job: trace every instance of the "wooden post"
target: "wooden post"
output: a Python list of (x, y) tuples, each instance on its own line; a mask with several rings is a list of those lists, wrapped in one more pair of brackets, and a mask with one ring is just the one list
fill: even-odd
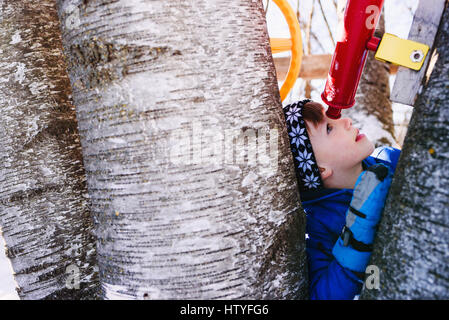
[(397, 73), (393, 89), (390, 96), (391, 101), (408, 105), (413, 105), (422, 84), (425, 75), (428, 81), (434, 62), (437, 57), (433, 54), (432, 49), (434, 40), (444, 8), (446, 0), (420, 0), (418, 7), (415, 13), (412, 25), (408, 37), (411, 40), (426, 44), (431, 48), (420, 71), (416, 71), (406, 68), (400, 67)]

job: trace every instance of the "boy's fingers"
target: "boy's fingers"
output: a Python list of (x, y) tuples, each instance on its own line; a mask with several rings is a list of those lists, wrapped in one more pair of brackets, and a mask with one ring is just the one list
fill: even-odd
[(382, 181), (388, 176), (389, 170), (385, 165), (381, 164), (375, 164), (367, 169), (367, 171), (370, 171), (375, 173), (378, 180)]

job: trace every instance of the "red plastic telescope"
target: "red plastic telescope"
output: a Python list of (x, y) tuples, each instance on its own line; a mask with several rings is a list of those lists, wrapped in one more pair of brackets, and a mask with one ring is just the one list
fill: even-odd
[(380, 42), (379, 38), (373, 37), (383, 6), (384, 0), (348, 0), (344, 14), (344, 23), (340, 25), (340, 36), (336, 46), (324, 90), (321, 96), (323, 101), (329, 106), (326, 114), (329, 118), (336, 119), (341, 118), (341, 109), (351, 108), (354, 105), (356, 92), (369, 50), (376, 51)]

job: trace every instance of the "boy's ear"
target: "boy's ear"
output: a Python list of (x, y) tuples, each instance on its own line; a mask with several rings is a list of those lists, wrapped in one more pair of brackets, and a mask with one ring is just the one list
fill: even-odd
[(321, 178), (323, 181), (328, 178), (333, 174), (333, 172), (331, 168), (327, 166), (322, 166), (324, 167), (319, 166), (319, 170), (321, 175)]

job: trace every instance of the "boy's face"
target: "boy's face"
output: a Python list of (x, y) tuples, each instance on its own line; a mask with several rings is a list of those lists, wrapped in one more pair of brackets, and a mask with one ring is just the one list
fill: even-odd
[(318, 166), (331, 168), (333, 172), (345, 172), (358, 165), (374, 151), (374, 144), (364, 135), (359, 133), (358, 129), (352, 126), (352, 121), (348, 118), (343, 118), (334, 120), (324, 116), (324, 120), (316, 127), (311, 123), (307, 122), (308, 131), (314, 153)]

